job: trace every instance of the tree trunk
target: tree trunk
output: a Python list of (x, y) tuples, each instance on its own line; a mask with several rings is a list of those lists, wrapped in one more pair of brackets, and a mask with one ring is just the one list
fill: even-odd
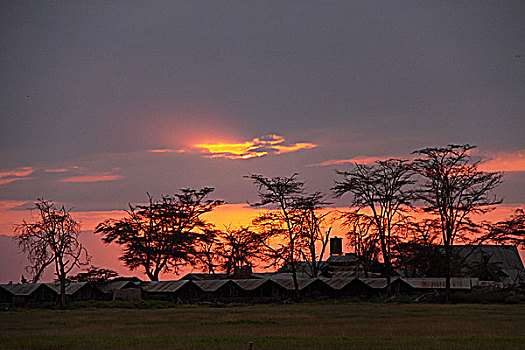
[(384, 258), (385, 266), (385, 270), (387, 286), (387, 294), (389, 297), (393, 295), (392, 291), (391, 280), (391, 275), (390, 260), (389, 256), (388, 256)]
[(295, 295), (296, 300), (299, 300), (299, 290), (297, 278), (295, 262), (294, 255), (294, 243), (292, 239), (291, 240), (291, 257), (290, 261), (292, 270), (292, 277), (294, 285)]
[(312, 259), (312, 272), (313, 278), (317, 278), (318, 276), (319, 265), (317, 263), (317, 259), (316, 261), (315, 256), (314, 254), (314, 259)]
[(450, 246), (446, 245), (445, 248), (445, 284), (446, 282), (445, 291), (446, 303), (450, 303), (450, 291), (451, 287), (450, 283), (451, 278), (450, 257), (451, 253), (450, 250)]
[(158, 275), (158, 273), (156, 273), (146, 272), (146, 274), (150, 280), (151, 281), (157, 281), (159, 280)]
[(386, 287), (387, 291), (387, 296), (392, 296), (391, 282), (390, 271), (390, 259), (386, 245), (384, 234), (380, 236), (381, 243), (381, 247), (383, 256), (384, 264), (384, 268), (387, 285)]
[(295, 295), (295, 296), (298, 301), (299, 297), (299, 290), (296, 271), (295, 265), (295, 261), (292, 261), (291, 265), (292, 269), (292, 277), (294, 285)]
[(66, 297), (65, 288), (66, 280), (64, 275), (60, 275), (62, 276), (59, 276), (60, 286), (60, 309), (64, 309), (66, 304)]

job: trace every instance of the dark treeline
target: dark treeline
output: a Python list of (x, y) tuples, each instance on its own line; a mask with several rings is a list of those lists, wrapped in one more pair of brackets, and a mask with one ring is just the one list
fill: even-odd
[[(366, 164), (357, 164), (348, 171), (339, 171), (331, 193), (309, 192), (297, 174), (286, 177), (267, 177), (256, 174), (246, 176), (255, 186), (260, 200), (250, 205), (267, 209), (256, 217), (249, 226), (219, 228), (204, 219), (205, 214), (224, 204), (224, 201), (208, 199), (214, 188), (182, 189), (179, 193), (155, 198), (149, 195), (147, 205), (130, 205), (124, 218), (106, 220), (97, 226), (95, 231), (106, 244), (115, 243), (122, 247), (120, 259), (130, 270), (142, 269), (151, 281), (158, 281), (160, 273), (177, 273), (182, 266), (196, 266), (209, 274), (224, 273), (232, 276), (257, 267), (287, 267), (291, 273), (296, 293), (298, 293), (298, 266), (312, 278), (325, 274), (322, 262), (332, 230), (336, 224), (346, 228), (348, 241), (360, 261), (364, 277), (381, 267), (390, 293), (390, 282), (395, 270), (402, 271), (408, 277), (446, 277), (447, 295), (450, 288), (450, 278), (456, 275), (460, 263), (452, 249), (455, 244), (507, 243), (525, 246), (524, 232), (525, 214), (519, 209), (510, 219), (495, 223), (473, 221), (473, 215), (484, 214), (502, 202), (491, 193), (502, 181), (503, 174), (499, 172), (484, 172), (479, 169), (480, 160), (475, 160), (472, 155), (473, 145), (450, 145), (442, 148), (428, 148), (415, 151), (411, 159), (394, 158)], [(77, 239), (80, 227), (68, 211), (42, 199), (36, 203), (40, 220), (35, 223), (24, 222), (16, 227), (16, 239), (23, 252), (29, 256), (31, 266), (27, 267), (36, 283), (45, 267), (53, 265), (60, 283), (65, 284), (71, 268), (88, 264), (89, 258)], [(92, 268), (72, 279), (113, 277), (112, 270)], [(349, 209), (345, 212), (337, 212), (330, 208), (329, 197), (341, 197), (348, 200)]]

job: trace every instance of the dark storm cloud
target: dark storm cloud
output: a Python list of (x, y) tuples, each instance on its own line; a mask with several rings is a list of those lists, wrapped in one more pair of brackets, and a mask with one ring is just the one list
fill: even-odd
[[(1, 198), (27, 200), (43, 193), (51, 193), (55, 199), (81, 203), (87, 208), (93, 203), (137, 201), (149, 190), (163, 191), (187, 186), (214, 185), (225, 199), (244, 202), (250, 189), (241, 176), (251, 172), (286, 175), (298, 171), (307, 175), (313, 186), (329, 187), (334, 170), (303, 166), (336, 159), (406, 155), (419, 147), (467, 142), (479, 145), (484, 151), (499, 152), (524, 150), (525, 61), (515, 55), (525, 50), (525, 5), (522, 1), (496, 2), (299, 2), (289, 1), (241, 2), (183, 1), (42, 2), (3, 1), (0, 8), (1, 94), (0, 160), (2, 173), (24, 168), (59, 169), (80, 166), (87, 171), (76, 176), (105, 176), (113, 181), (85, 182), (59, 182), (64, 176), (36, 178), (7, 183), (0, 188)], [(230, 135), (228, 142), (241, 142), (269, 134), (279, 134), (291, 142), (308, 142), (319, 146), (314, 149), (264, 159), (236, 160), (203, 159), (194, 154), (149, 154), (148, 149), (178, 149), (200, 143), (220, 142), (220, 137)]]

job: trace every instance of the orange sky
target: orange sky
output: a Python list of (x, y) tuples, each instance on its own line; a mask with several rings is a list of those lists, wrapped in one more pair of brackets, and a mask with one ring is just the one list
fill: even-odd
[[(207, 221), (213, 223), (219, 228), (223, 228), (227, 226), (237, 227), (250, 225), (252, 220), (257, 214), (265, 209), (250, 207), (250, 204), (225, 204), (208, 213), (204, 216)], [(7, 234), (12, 233), (13, 226), (23, 220), (31, 221), (33, 219), (31, 211), (19, 207), (23, 205), (27, 206), (28, 203), (20, 201), (0, 201), (0, 232)], [(75, 219), (80, 220), (82, 231), (89, 231), (94, 230), (97, 224), (109, 218), (117, 219), (126, 215), (124, 210), (102, 211), (76, 211), (73, 209), (72, 213)], [(507, 218), (513, 213), (515, 209), (523, 206), (521, 205), (499, 205), (492, 211), (482, 216), (478, 216), (472, 217), (476, 220), (498, 221)], [(330, 209), (344, 211), (349, 208), (339, 207)], [(342, 234), (341, 229), (336, 229), (335, 234)], [(415, 214), (416, 218), (419, 215)]]
[[(117, 271), (122, 275), (144, 277), (141, 270), (131, 272), (121, 264), (118, 258), (120, 248), (114, 244), (104, 245), (101, 241), (99, 236), (92, 233), (97, 224), (108, 218), (118, 218), (125, 215), (124, 211), (73, 211), (74, 217), (81, 221), (83, 232), (81, 238), (93, 259), (92, 263), (97, 266), (110, 268)], [(250, 225), (251, 221), (261, 210), (251, 207), (247, 204), (230, 204), (217, 208), (212, 212), (205, 215), (206, 219), (221, 229), (227, 226), (237, 227)], [(12, 234), (13, 225), (20, 222), (24, 219), (31, 220), (30, 212), (26, 210), (11, 210), (24, 204), (23, 202), (11, 201), (0, 201), (0, 229), (4, 232)], [(496, 209), (483, 217), (487, 220), (500, 220), (506, 218), (515, 210), (516, 206), (508, 205), (500, 205)], [(21, 270), (12, 277), (7, 270), (0, 271), (0, 282), (11, 280), (23, 272), (24, 261), (22, 256), (13, 255), (10, 259), (18, 259), (18, 262), (11, 262), (15, 269)], [(344, 229), (336, 225), (332, 232), (332, 236), (344, 237)], [(165, 280), (179, 278), (174, 274), (163, 274), (161, 278)], [(191, 271), (200, 272), (200, 270), (187, 267), (182, 269), (180, 273), (184, 274)], [(343, 248), (346, 253), (350, 251), (345, 242)], [(51, 279), (53, 274), (49, 271), (46, 278)], [(525, 253), (520, 251), (521, 256), (525, 261)], [(5, 266), (7, 262), (0, 261), (0, 266)], [(342, 210), (346, 208), (333, 208)], [(16, 249), (14, 244), (11, 249)]]

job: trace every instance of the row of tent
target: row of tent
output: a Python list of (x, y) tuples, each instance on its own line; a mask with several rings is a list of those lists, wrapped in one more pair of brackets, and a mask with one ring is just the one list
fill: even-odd
[[(66, 285), (66, 298), (68, 302), (83, 301), (99, 301), (120, 300), (127, 301), (150, 300), (161, 300), (182, 303), (192, 303), (205, 301), (214, 302), (267, 302), (287, 300), (296, 297), (293, 280), (289, 278), (268, 278), (253, 279), (189, 280), (159, 281), (116, 280), (103, 283), (73, 282)], [(365, 298), (385, 294), (387, 285), (385, 278), (300, 278), (298, 282), (299, 296), (304, 299), (361, 297)], [(0, 305), (37, 306), (58, 302), (60, 295), (60, 285), (56, 283), (27, 283), (23, 284), (0, 284)], [(392, 288), (395, 294), (419, 293), (445, 289), (445, 280), (442, 278), (392, 278)], [(467, 291), (481, 284), (478, 279), (468, 278), (452, 278), (451, 289)]]

